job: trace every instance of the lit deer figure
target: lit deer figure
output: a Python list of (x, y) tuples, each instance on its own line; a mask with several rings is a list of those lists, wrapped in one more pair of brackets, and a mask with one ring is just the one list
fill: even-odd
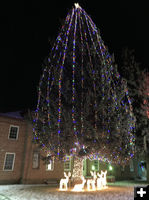
[(93, 190), (97, 189), (95, 187), (95, 182), (97, 178), (96, 172), (94, 172), (90, 171), (91, 174), (93, 178), (92, 179), (88, 179), (87, 182), (87, 189), (90, 190), (90, 185), (92, 187), (92, 191)]
[(102, 174), (97, 173), (98, 178), (97, 179), (97, 188), (98, 190), (102, 189), (103, 186), (102, 181)]
[(84, 185), (86, 182), (85, 178), (83, 177), (85, 176), (81, 176), (82, 182), (81, 184), (76, 184), (73, 189), (72, 191), (83, 191)]
[[(60, 182), (60, 188), (58, 189), (63, 190), (67, 190), (68, 188), (69, 176), (70, 178), (71, 174), (69, 171), (67, 176), (66, 172), (64, 172), (64, 177), (67, 177), (65, 179), (61, 179)], [(63, 186), (64, 186), (64, 187), (63, 188)]]
[(107, 182), (106, 178), (107, 170), (105, 172), (101, 171), (102, 179), (102, 187), (105, 188), (106, 188)]

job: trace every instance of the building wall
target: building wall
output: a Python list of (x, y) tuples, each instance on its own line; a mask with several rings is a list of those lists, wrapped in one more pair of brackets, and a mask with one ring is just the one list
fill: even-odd
[[(54, 179), (59, 180), (63, 177), (64, 167), (64, 166), (63, 162), (54, 160), (54, 169), (50, 171), (48, 171), (46, 170), (46, 166), (44, 162), (40, 159), (39, 162), (39, 168), (35, 169), (32, 167), (33, 153), (33, 152), (37, 152), (39, 151), (37, 146), (32, 144), (31, 142), (32, 140), (32, 134), (29, 134), (27, 140), (26, 150), (25, 159), (25, 163), (23, 176), (22, 181), (24, 183), (44, 183), (46, 179), (47, 180)], [(29, 129), (30, 129), (29, 133), (32, 133), (32, 126), (30, 126)], [(44, 155), (44, 153), (40, 151), (40, 155)]]
[[(11, 118), (3, 117), (0, 116), (0, 183), (5, 183), (9, 182), (10, 183), (19, 182), (21, 176), (21, 172), (23, 156), (23, 150), (26, 131), (26, 125), (24, 121), (24, 120), (15, 119)], [(15, 153), (15, 160), (14, 167), (13, 171), (5, 171), (3, 170), (5, 157), (6, 152), (13, 153)], [(9, 139), (8, 138), (10, 125), (20, 126), (19, 127), (18, 139), (17, 140)]]
[[(44, 152), (40, 152), (37, 147), (37, 146), (32, 143), (32, 125), (25, 120), (21, 119), (17, 119), (9, 117), (0, 116), (0, 184), (11, 183), (44, 183), (45, 180), (54, 179), (59, 180), (63, 177), (64, 167), (64, 163), (59, 161), (54, 161), (54, 168), (51, 172), (46, 170), (46, 166), (42, 160), (39, 161), (39, 168), (35, 170), (32, 166), (33, 160), (33, 152), (38, 150), (41, 155)], [(3, 169), (4, 165), (5, 157), (6, 152), (13, 153), (15, 153), (15, 156), (14, 167), (12, 171), (6, 171)], [(10, 125), (19, 126), (19, 131), (18, 138), (17, 140), (9, 139), (8, 138)]]

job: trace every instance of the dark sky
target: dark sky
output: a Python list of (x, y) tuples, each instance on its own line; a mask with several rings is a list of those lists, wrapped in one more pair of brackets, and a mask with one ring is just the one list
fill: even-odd
[[(61, 20), (65, 18), (68, 12), (72, 7), (75, 1), (50, 1), (40, 1), (40, 4), (36, 1), (30, 1), (30, 4), (25, 4), (21, 0), (15, 4), (13, 0), (12, 3), (5, 3), (4, 7), (1, 7), (0, 22), (0, 48), (1, 52), (0, 57), (0, 112), (5, 111), (11, 111), (20, 110), (26, 108), (34, 109), (37, 101), (37, 88), (41, 71), (41, 67), (44, 59), (48, 54), (49, 50), (49, 38), (55, 39), (61, 27)], [(142, 63), (142, 66), (148, 67), (149, 28), (148, 30), (149, 19), (148, 4), (143, 1), (138, 1), (130, 4), (125, 1), (119, 1), (119, 4), (111, 2), (110, 4), (106, 1), (83, 0), (85, 1), (78, 1), (81, 5), (91, 17), (94, 22), (100, 30), (102, 39), (109, 48), (110, 53), (115, 53), (117, 59), (116, 62), (118, 62), (119, 55), (123, 47), (127, 46), (132, 49), (135, 49), (137, 61)]]

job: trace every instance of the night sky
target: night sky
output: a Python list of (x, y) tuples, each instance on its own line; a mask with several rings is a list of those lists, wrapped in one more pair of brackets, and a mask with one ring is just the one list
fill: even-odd
[[(34, 0), (29, 4), (25, 4), (21, 0), (15, 4), (13, 0), (11, 3), (6, 2), (0, 16), (0, 48), (1, 52), (0, 57), (0, 112), (16, 111), (30, 108), (34, 110), (37, 102), (37, 89), (42, 69), (42, 65), (45, 58), (48, 54), (50, 50), (50, 46), (49, 39), (56, 39), (56, 38), (61, 27), (61, 22), (66, 16), (68, 12), (76, 1), (50, 1), (40, 1), (40, 3)], [(143, 1), (138, 1), (134, 4), (126, 3), (126, 1), (119, 1), (119, 4), (109, 0), (110, 4), (106, 1), (83, 0), (85, 1), (78, 1), (81, 7), (85, 9), (101, 32), (101, 36), (106, 46), (108, 46), (110, 54), (114, 52), (118, 63), (121, 50), (126, 46), (132, 49), (135, 49), (136, 55), (136, 60), (141, 63), (143, 67), (147, 68), (149, 64), (148, 63), (149, 31), (148, 27), (149, 23), (149, 17), (148, 4)]]

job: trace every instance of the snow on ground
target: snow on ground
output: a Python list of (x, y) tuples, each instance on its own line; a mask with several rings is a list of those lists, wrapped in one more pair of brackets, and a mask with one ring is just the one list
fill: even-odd
[(83, 192), (78, 192), (80, 193), (70, 191), (64, 192), (66, 191), (59, 191), (59, 190), (55, 188), (51, 188), (47, 185), (10, 185), (0, 186), (0, 200), (98, 200), (133, 200), (134, 198), (134, 184), (129, 183), (125, 182), (121, 183), (120, 182), (112, 185), (112, 184), (107, 187), (109, 188), (100, 191), (96, 191), (88, 192), (89, 191)]

